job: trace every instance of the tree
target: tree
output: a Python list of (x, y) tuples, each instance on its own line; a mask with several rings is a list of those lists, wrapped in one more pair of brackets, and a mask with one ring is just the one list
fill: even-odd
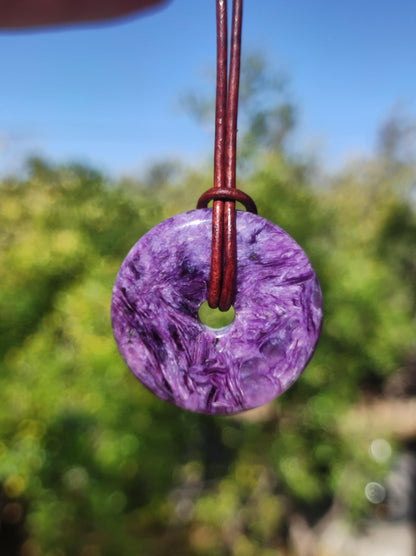
[[(251, 153), (250, 171), (243, 176), (241, 186), (255, 198), (261, 214), (286, 229), (307, 251), (323, 286), (326, 319), (319, 347), (309, 367), (288, 393), (266, 407), (235, 418), (216, 418), (183, 412), (154, 397), (131, 376), (118, 354), (110, 330), (109, 309), (112, 286), (121, 261), (132, 244), (152, 226), (173, 213), (192, 207), (198, 195), (194, 183), (207, 190), (212, 176), (184, 169), (182, 186), (163, 183), (164, 205), (159, 198), (159, 188), (146, 188), (145, 180), (110, 183), (95, 170), (78, 166), (53, 166), (39, 160), (31, 160), (27, 179), (11, 179), (1, 183), (1, 276), (0, 469), (2, 515), (13, 521), (27, 554), (92, 554), (134, 556), (140, 554), (227, 555), (287, 554), (287, 532), (298, 514), (313, 525), (335, 503), (344, 507), (354, 521), (373, 512), (364, 495), (365, 484), (383, 478), (390, 462), (371, 459), (368, 450), (375, 433), (358, 425), (354, 412), (357, 403), (380, 396), (390, 378), (413, 352), (415, 290), (406, 273), (414, 273), (413, 240), (416, 223), (414, 202), (403, 194), (403, 175), (410, 176), (414, 168), (405, 161), (387, 170), (383, 157), (377, 157), (340, 172), (326, 191), (312, 187), (305, 165), (291, 161), (283, 150), (260, 149)], [(394, 430), (384, 434), (395, 446)]]

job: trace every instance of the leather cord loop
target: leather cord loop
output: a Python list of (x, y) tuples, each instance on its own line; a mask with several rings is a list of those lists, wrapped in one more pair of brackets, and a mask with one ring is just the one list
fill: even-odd
[(235, 200), (241, 202), (248, 211), (257, 213), (256, 205), (250, 197), (236, 188), (236, 144), (241, 45), (242, 11), (242, 0), (233, 0), (233, 7), (229, 75), (227, 80), (228, 52), (227, 23), (227, 0), (217, 0), (217, 70), (214, 166), (214, 186), (200, 197), (197, 208), (206, 207), (211, 199), (213, 202), (211, 269), (208, 302), (210, 307), (226, 311), (230, 308), (234, 300), (237, 264)]
[(198, 201), (197, 206), (198, 209), (202, 208), (206, 208), (211, 200), (232, 201), (238, 201), (245, 207), (247, 211), (257, 214), (257, 208), (255, 203), (249, 195), (238, 189), (218, 188), (213, 187), (202, 194)]

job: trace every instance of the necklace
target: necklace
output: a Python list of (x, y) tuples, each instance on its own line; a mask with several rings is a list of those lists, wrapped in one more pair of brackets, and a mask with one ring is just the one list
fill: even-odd
[[(184, 409), (211, 414), (233, 414), (267, 403), (290, 387), (303, 371), (312, 356), (319, 337), (322, 320), (322, 295), (316, 275), (306, 255), (293, 238), (276, 225), (257, 215), (256, 205), (249, 196), (236, 188), (236, 140), (241, 41), (242, 0), (233, 0), (230, 67), (228, 81), (227, 12), (226, 0), (217, 0), (217, 77), (214, 187), (200, 197), (196, 210), (176, 215), (153, 228), (133, 246), (120, 268), (113, 291), (112, 318), (114, 334), (120, 351), (129, 368), (142, 383), (159, 397)], [(198, 309), (207, 299), (210, 307), (226, 311), (233, 305), (235, 312), (235, 321), (221, 329), (209, 328), (198, 319)], [(241, 202), (248, 212), (235, 211), (235, 201)], [(213, 199), (213, 209), (205, 208)]]

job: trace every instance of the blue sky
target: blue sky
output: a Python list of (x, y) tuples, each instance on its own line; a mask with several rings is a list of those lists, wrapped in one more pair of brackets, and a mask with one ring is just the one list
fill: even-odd
[[(112, 175), (134, 174), (158, 159), (178, 157), (193, 165), (212, 158), (213, 130), (202, 129), (178, 107), (180, 96), (191, 90), (215, 93), (207, 75), (215, 69), (215, 0), (173, 0), (163, 9), (115, 24), (31, 32), (0, 32), (0, 174), (18, 170), (26, 155), (36, 153), (56, 161), (84, 161)], [(295, 147), (300, 153), (314, 150), (327, 168), (336, 168), (352, 155), (373, 153), (378, 127), (394, 106), (401, 105), (416, 114), (416, 3), (412, 0), (352, 0), (345, 2), (330, 0), (244, 0), (243, 53), (264, 53), (272, 71), (282, 70), (289, 75), (292, 97), (300, 112)]]

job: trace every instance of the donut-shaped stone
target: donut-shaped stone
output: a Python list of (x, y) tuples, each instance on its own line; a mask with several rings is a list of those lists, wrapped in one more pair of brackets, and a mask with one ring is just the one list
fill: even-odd
[(212, 209), (200, 209), (174, 216), (153, 228), (135, 244), (122, 264), (114, 286), (112, 305), (112, 321), (115, 338), (122, 356), (133, 373), (148, 389), (161, 398), (184, 409), (211, 414), (233, 414), (256, 407), (270, 401), (291, 386), (309, 362), (319, 338), (322, 318), (322, 296), (316, 275), (305, 253), (289, 235), (276, 225), (257, 215), (237, 210), (237, 275), (234, 322), (221, 329), (210, 328), (199, 320), (198, 311), (208, 294), (210, 266)]

